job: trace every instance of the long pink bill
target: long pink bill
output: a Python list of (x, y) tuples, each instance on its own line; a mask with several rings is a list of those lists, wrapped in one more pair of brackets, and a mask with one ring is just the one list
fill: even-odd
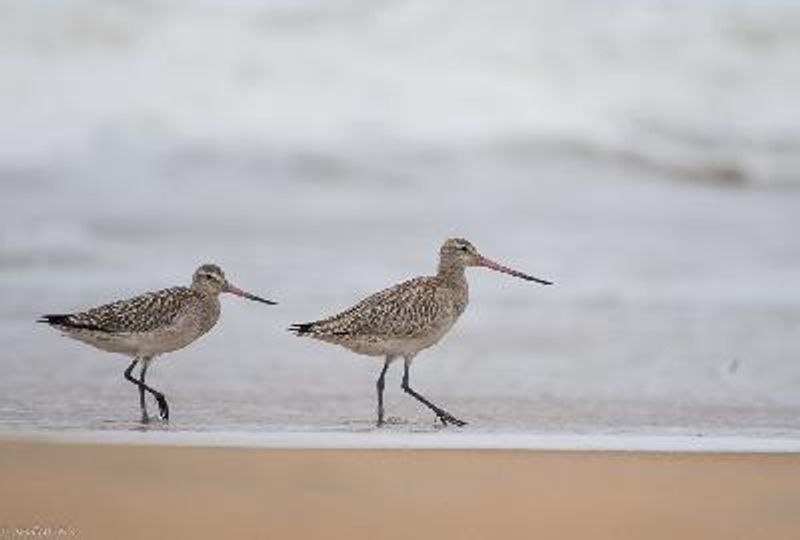
[(242, 290), (234, 286), (227, 282), (222, 291), (233, 294), (249, 300), (255, 301), (270, 305), (275, 305), (278, 303), (273, 301), (265, 299)]
[(519, 271), (506, 267), (482, 256), (480, 256), (478, 265), (484, 267), (530, 281), (532, 281), (546, 285), (552, 285), (553, 283), (549, 281), (537, 278)]

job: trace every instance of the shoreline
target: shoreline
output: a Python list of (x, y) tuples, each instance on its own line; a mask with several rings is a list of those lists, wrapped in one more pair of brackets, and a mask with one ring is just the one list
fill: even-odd
[(773, 454), (800, 454), (800, 438), (710, 435), (706, 436), (623, 434), (567, 434), (547, 433), (458, 431), (418, 432), (378, 430), (359, 432), (324, 431), (245, 432), (233, 431), (170, 431), (156, 427), (141, 431), (104, 430), (0, 432), (0, 442), (25, 442), (49, 444), (85, 444), (259, 449), (295, 450), (420, 450), (429, 449), (452, 450), (519, 450), (542, 451), (665, 453)]

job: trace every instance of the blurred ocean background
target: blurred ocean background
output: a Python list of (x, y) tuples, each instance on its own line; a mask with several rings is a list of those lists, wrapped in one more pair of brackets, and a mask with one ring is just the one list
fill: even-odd
[[(388, 285), (435, 270), (438, 248), (449, 235), (467, 236), (486, 256), (557, 283), (545, 288), (482, 270), (470, 270), (471, 305), (449, 336), (417, 359), (411, 378), (419, 391), (470, 423), (469, 431), (695, 434), (800, 437), (800, 3), (794, 0), (471, 1), (239, 0), (168, 1), (31, 0), (0, 5), (0, 431), (131, 429), (138, 416), (137, 392), (121, 375), (128, 361), (68, 340), (33, 320), (42, 313), (78, 310), (152, 289), (188, 283), (197, 264), (216, 261), (236, 285), (281, 302), (273, 308), (224, 297), (221, 323), (202, 341), (156, 362), (148, 380), (170, 398), (174, 417), (169, 430), (344, 431), (372, 429), (379, 362), (286, 333), (287, 324), (327, 316)], [(434, 430), (433, 416), (399, 390), (401, 369), (395, 365), (388, 378), (389, 430)]]

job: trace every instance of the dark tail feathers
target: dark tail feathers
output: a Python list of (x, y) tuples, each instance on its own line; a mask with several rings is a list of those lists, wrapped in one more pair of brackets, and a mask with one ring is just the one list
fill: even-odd
[(49, 315), (44, 315), (35, 321), (38, 323), (42, 323), (69, 328), (92, 330), (102, 330), (102, 329), (94, 325), (84, 323), (80, 323), (73, 320), (69, 314), (51, 314)]
[(300, 323), (296, 324), (292, 324), (287, 330), (291, 332), (298, 336), (302, 336), (310, 334), (315, 323)]
[(41, 323), (54, 324), (66, 326), (70, 324), (69, 315), (61, 314), (53, 314), (49, 315), (44, 315), (37, 320), (36, 323)]

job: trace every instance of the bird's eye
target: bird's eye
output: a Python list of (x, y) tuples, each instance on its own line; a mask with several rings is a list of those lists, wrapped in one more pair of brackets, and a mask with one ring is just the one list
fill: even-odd
[(461, 251), (468, 252), (469, 250), (470, 249), (466, 246), (459, 246), (459, 248)]

